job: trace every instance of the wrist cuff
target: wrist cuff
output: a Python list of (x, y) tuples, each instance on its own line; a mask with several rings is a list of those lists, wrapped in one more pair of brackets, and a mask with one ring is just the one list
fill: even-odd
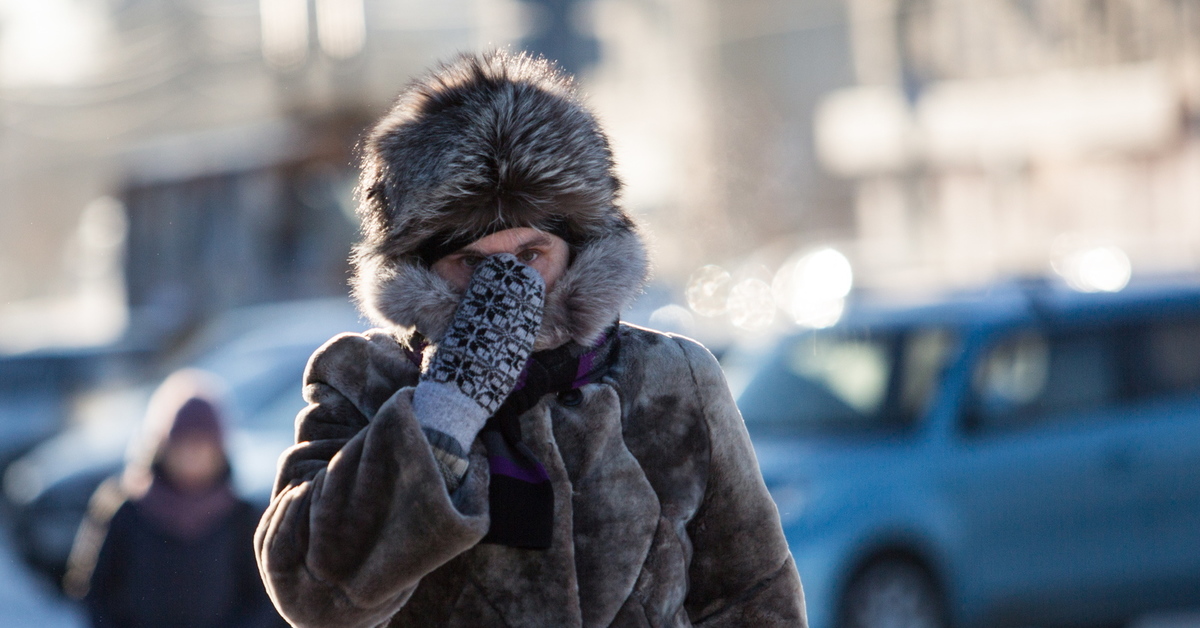
[(432, 452), (449, 492), (453, 493), (461, 484), (470, 464), (466, 454), (455, 439), (437, 430), (430, 428), (423, 428), (424, 433), (431, 447)]
[(434, 381), (424, 380), (417, 385), (414, 391), (412, 403), (413, 412), (419, 424), (423, 427), (432, 429), (442, 433), (457, 441), (463, 451), (469, 451), (471, 444), (488, 419), (489, 413), (472, 398), (464, 394), (455, 385)]

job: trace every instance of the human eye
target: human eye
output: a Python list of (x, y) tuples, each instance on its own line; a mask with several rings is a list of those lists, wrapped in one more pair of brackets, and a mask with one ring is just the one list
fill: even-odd
[(474, 255), (466, 255), (459, 259), (462, 264), (469, 268), (473, 268), (483, 261), (482, 257)]
[(517, 257), (521, 262), (530, 263), (539, 258), (542, 252), (536, 249), (527, 249), (520, 252)]

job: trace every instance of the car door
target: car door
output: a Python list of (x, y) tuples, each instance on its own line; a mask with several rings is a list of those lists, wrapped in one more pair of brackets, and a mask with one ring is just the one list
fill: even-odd
[(1113, 465), (1112, 445), (1120, 439), (1097, 426), (1113, 426), (1113, 404), (1120, 394), (1121, 378), (1114, 342), (1102, 329), (1051, 329), (1031, 326), (1006, 332), (990, 343), (977, 359), (959, 422), (960, 463), (950, 474), (950, 492), (960, 511), (963, 555), (959, 569), (964, 593), (994, 623), (1076, 620), (1103, 616), (1109, 612), (1095, 603), (1114, 568), (1109, 541), (1127, 523), (1135, 489), (1119, 465)]
[(1121, 357), (1126, 370), (1126, 390), (1119, 430), (1110, 443), (1108, 465), (1131, 484), (1132, 504), (1123, 521), (1125, 527), (1111, 543), (1114, 572), (1124, 576), (1111, 584), (1124, 588), (1114, 595), (1127, 598), (1138, 610), (1194, 605), (1200, 600), (1200, 473), (1200, 345), (1200, 315), (1194, 314), (1160, 316), (1123, 328)]

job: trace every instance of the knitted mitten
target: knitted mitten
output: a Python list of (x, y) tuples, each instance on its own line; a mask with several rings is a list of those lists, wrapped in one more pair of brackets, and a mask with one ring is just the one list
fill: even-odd
[(544, 300), (544, 281), (536, 270), (521, 263), (511, 253), (488, 257), (477, 267), (448, 328), (429, 359), (413, 395), (413, 410), (432, 446), (451, 490), (457, 487), (467, 468), (466, 453), (478, 432), (513, 390), (529, 356), (541, 324)]

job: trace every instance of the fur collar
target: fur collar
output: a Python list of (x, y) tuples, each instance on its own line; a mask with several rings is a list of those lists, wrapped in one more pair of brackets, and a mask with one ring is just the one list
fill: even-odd
[[(576, 254), (572, 263), (547, 296), (543, 322), (533, 349), (538, 351), (557, 347), (571, 340), (584, 345), (591, 345), (643, 289), (648, 273), (646, 250), (636, 232), (625, 231), (586, 243)], [(416, 331), (432, 341), (441, 337), (450, 322), (461, 296), (450, 284), (425, 267), (409, 258), (387, 266), (384, 257), (361, 259), (360, 276), (354, 295), (361, 309), (375, 324), (395, 329), (402, 337)]]

